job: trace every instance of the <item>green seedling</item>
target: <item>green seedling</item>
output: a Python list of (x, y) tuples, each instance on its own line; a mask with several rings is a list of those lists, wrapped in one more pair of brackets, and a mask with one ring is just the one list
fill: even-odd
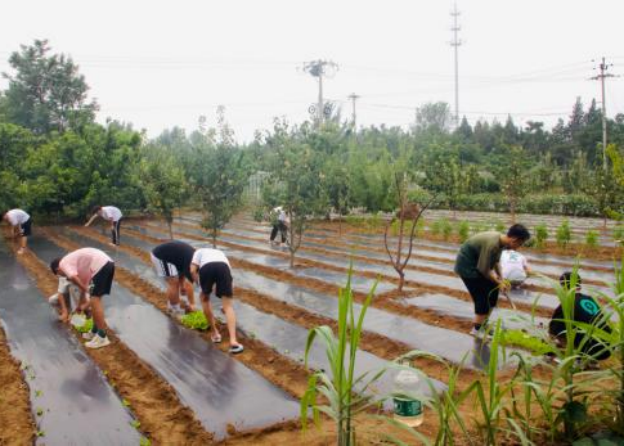
[(201, 311), (196, 311), (182, 316), (180, 320), (182, 324), (186, 327), (191, 329), (203, 331), (208, 330), (209, 326), (210, 326), (203, 312)]
[(77, 330), (76, 331), (80, 333), (84, 333), (91, 332), (91, 331), (93, 327), (93, 319), (89, 317), (82, 326), (73, 327)]
[(518, 347), (529, 351), (538, 356), (544, 355), (553, 351), (552, 347), (549, 344), (538, 338), (530, 335), (521, 330), (506, 330), (501, 333), (501, 337), (500, 341), (502, 345), (512, 347)]
[(122, 399), (122, 405), (125, 407), (129, 408), (131, 405), (129, 401), (125, 399)]
[(138, 420), (134, 420), (130, 422), (130, 425), (134, 428), (138, 430), (141, 424)]
[(39, 437), (45, 437), (45, 431), (41, 430), (39, 430), (36, 432), (36, 436)]
[(43, 391), (41, 390), (35, 390), (35, 397), (37, 397), (37, 398), (42, 396), (43, 395)]
[(586, 234), (586, 239), (585, 241), (587, 246), (594, 248), (598, 246), (598, 232), (594, 230), (589, 230)]
[(144, 437), (141, 437), (140, 442), (140, 446), (151, 446), (151, 442), (148, 438)]
[(44, 411), (44, 409), (39, 407), (39, 408), (36, 409), (36, 414), (39, 418), (40, 417), (43, 415)]

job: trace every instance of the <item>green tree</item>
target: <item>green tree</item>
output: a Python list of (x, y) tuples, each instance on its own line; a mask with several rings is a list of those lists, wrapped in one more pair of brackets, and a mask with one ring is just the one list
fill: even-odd
[(174, 239), (172, 227), (174, 210), (182, 205), (187, 193), (187, 187), (186, 176), (181, 164), (172, 153), (160, 147), (152, 146), (143, 151), (143, 157), (138, 166), (139, 170), (138, 174), (142, 185), (148, 209), (161, 215), (167, 222), (171, 239)]
[(14, 76), (3, 72), (4, 77), (10, 82), (6, 94), (6, 113), (10, 121), (27, 128), (38, 134), (44, 134), (53, 130), (64, 131), (70, 128), (78, 128), (93, 121), (97, 106), (95, 101), (87, 102), (88, 85), (71, 58), (61, 54), (49, 54), (51, 50), (47, 40), (35, 40), (32, 46), (22, 45), (20, 52), (13, 52), (8, 61), (15, 72)]
[(516, 212), (520, 199), (527, 193), (527, 172), (529, 163), (524, 150), (521, 146), (512, 146), (507, 148), (503, 152), (500, 159), (500, 164), (496, 170), (496, 176), (503, 192), (508, 200), (512, 221), (515, 221)]

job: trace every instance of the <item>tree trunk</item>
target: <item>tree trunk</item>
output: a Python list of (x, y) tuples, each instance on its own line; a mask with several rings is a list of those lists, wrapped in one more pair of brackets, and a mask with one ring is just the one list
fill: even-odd
[(212, 236), (212, 240), (213, 248), (215, 248), (216, 250), (217, 244), (217, 230), (213, 230)]
[(172, 222), (168, 221), (168, 226), (170, 239), (172, 240), (174, 239), (172, 227)]
[(290, 267), (293, 268), (294, 268), (295, 255), (295, 251), (291, 250), (290, 251)]
[(398, 290), (400, 292), (404, 291), (403, 290), (405, 279), (405, 275), (403, 271), (399, 271), (399, 278), (400, 276)]

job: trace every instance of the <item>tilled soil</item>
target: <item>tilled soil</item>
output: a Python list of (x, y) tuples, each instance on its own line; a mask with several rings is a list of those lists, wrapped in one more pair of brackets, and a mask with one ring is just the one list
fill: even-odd
[[(106, 348), (94, 350), (84, 349), (87, 353), (104, 372), (112, 386), (118, 391), (122, 398), (127, 400), (140, 423), (140, 430), (157, 444), (173, 444), (204, 445), (212, 443), (212, 435), (204, 430), (192, 411), (181, 403), (174, 389), (147, 365), (112, 333), (108, 333), (112, 345)], [(49, 271), (49, 267), (28, 251), (18, 258), (34, 279), (44, 295), (51, 295), (57, 291), (57, 278)], [(39, 228), (40, 232), (63, 248), (69, 250), (77, 249), (75, 245), (65, 243), (52, 235), (47, 229)]]
[(36, 429), (30, 402), (29, 390), (21, 370), (21, 364), (11, 356), (4, 330), (0, 327), (0, 445), (23, 445), (32, 444), (34, 440)]

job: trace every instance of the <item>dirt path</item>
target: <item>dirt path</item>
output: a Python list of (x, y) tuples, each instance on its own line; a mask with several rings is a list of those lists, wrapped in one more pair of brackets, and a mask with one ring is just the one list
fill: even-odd
[[(111, 345), (107, 348), (95, 350), (85, 349), (87, 353), (104, 372), (112, 386), (118, 391), (122, 398), (126, 399), (140, 422), (140, 430), (157, 444), (177, 444), (200, 445), (212, 444), (212, 435), (204, 430), (192, 411), (181, 403), (173, 389), (114, 335), (110, 333)], [(50, 272), (49, 267), (30, 251), (17, 258), (35, 280), (39, 289), (46, 295), (55, 294), (57, 287), (57, 278)], [(52, 240), (47, 229), (39, 228), (40, 233)], [(64, 245), (64, 249), (73, 249), (76, 247)]]

